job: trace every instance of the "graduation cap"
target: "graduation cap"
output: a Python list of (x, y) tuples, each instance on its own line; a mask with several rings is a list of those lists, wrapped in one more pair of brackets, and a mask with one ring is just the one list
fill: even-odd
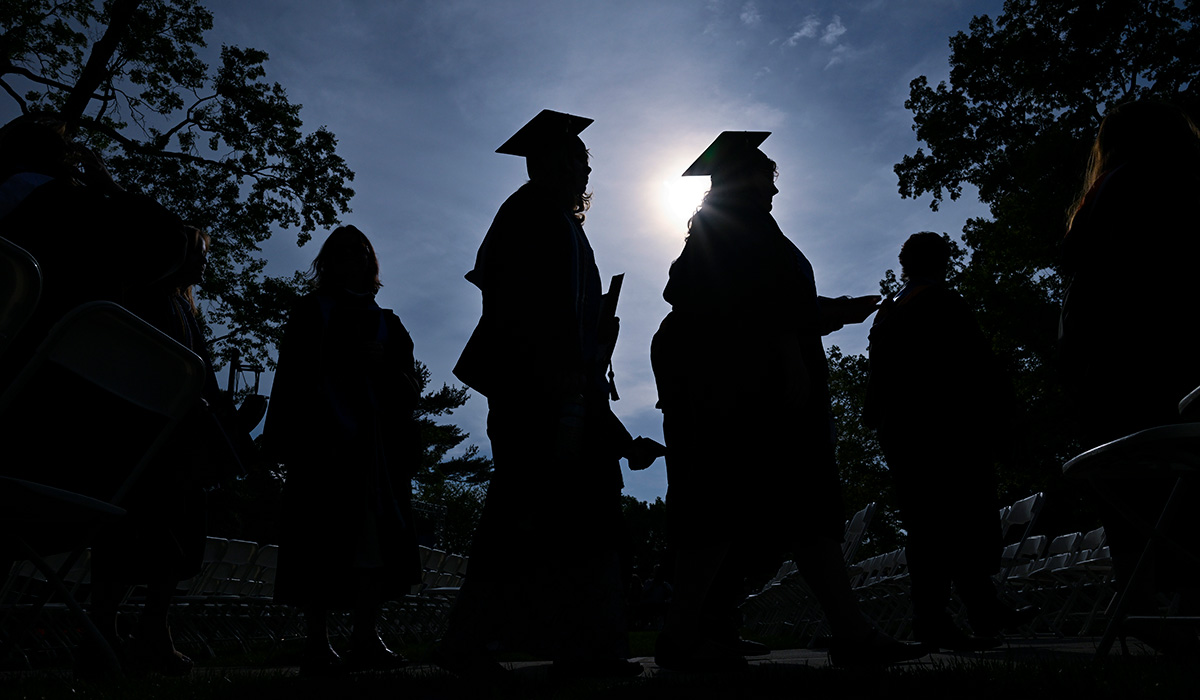
[(682, 176), (711, 176), (716, 168), (741, 159), (756, 150), (761, 143), (772, 133), (770, 132), (734, 131), (726, 131), (721, 133), (713, 143), (705, 150), (703, 154), (684, 171)]
[(547, 151), (578, 135), (595, 120), (550, 110), (543, 110), (497, 149), (497, 153), (526, 157)]

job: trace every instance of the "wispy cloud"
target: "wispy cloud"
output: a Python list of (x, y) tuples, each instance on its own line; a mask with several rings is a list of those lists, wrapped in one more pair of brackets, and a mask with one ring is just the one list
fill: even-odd
[(848, 53), (849, 50), (847, 46), (839, 44), (832, 50), (830, 59), (825, 66), (825, 70), (840, 64), (844, 61), (844, 55)]
[(842, 35), (846, 33), (846, 28), (838, 15), (834, 15), (833, 19), (825, 28), (824, 33), (821, 38), (821, 42), (828, 45), (833, 45), (837, 43)]
[(825, 65), (825, 69), (841, 64), (851, 51), (850, 47), (841, 42), (841, 37), (848, 31), (839, 15), (834, 15), (830, 21), (826, 23), (816, 15), (809, 15), (800, 24), (790, 36), (782, 44), (787, 47), (795, 47), (803, 40), (814, 40), (825, 46), (830, 47), (830, 56)]
[(740, 18), (743, 23), (749, 26), (753, 26), (757, 25), (762, 21), (762, 17), (758, 7), (754, 0), (748, 0), (743, 6), (740, 14)]
[(810, 38), (815, 38), (820, 27), (821, 21), (815, 16), (810, 15), (804, 20), (799, 28), (786, 40), (785, 45), (790, 46), (795, 46), (801, 39)]

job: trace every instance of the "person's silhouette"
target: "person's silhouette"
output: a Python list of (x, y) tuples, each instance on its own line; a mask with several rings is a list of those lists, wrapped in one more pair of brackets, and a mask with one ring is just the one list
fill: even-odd
[[(316, 289), (298, 302), (288, 316), (264, 432), (267, 445), (285, 465), (276, 601), (302, 608), (308, 629), (301, 673), (324, 676), (346, 670), (391, 667), (403, 661), (377, 635), (381, 602), (402, 599), (421, 576), (410, 497), (411, 480), (421, 456), (415, 410), (420, 396), (411, 337), (397, 316), (374, 301), (380, 283), (378, 259), (368, 238), (355, 226), (342, 226), (331, 232), (314, 261), (311, 273)], [(346, 607), (354, 611), (350, 655), (345, 665), (330, 646), (327, 631), (327, 610)]]
[(663, 667), (686, 669), (726, 669), (743, 667), (749, 646), (738, 640), (734, 611), (739, 596), (744, 548), (792, 549), (796, 563), (820, 601), (835, 635), (832, 655), (838, 663), (885, 662), (914, 657), (918, 651), (880, 634), (860, 613), (845, 571), (840, 548), (844, 516), (836, 467), (826, 361), (820, 336), (845, 324), (861, 322), (874, 311), (879, 296), (832, 299), (817, 296), (812, 267), (797, 247), (783, 235), (771, 214), (776, 164), (758, 149), (768, 132), (724, 132), (683, 175), (711, 176), (713, 186), (690, 222), (685, 249), (672, 265), (664, 297), (673, 307), (655, 336), (651, 353), (667, 445), (669, 535), (676, 554), (673, 601), (655, 654)]
[[(1011, 392), (987, 341), (964, 299), (946, 283), (951, 253), (949, 241), (937, 233), (923, 232), (908, 237), (899, 254), (904, 287), (881, 305), (870, 334), (870, 377), (863, 422), (877, 431), (894, 485), (906, 534), (906, 554), (911, 577), (915, 638), (931, 647), (966, 650), (996, 647), (1000, 630), (1028, 620), (1035, 612), (1031, 607), (1016, 611), (1000, 602), (992, 577), (999, 569), (1001, 545), (997, 497), (996, 462), (1001, 445), (1010, 440), (1014, 406)], [(952, 585), (966, 606), (974, 637), (957, 627), (948, 612)]]
[(503, 203), (485, 237), (467, 279), (483, 292), (483, 314), (454, 370), (457, 378), (489, 399), (488, 431), (495, 466), (470, 556), (471, 568), (458, 599), (439, 653), (444, 666), (463, 673), (494, 673), (499, 669), (489, 653), (497, 649), (518, 649), (550, 655), (559, 674), (630, 675), (642, 672), (628, 657), (619, 561), (621, 474), (618, 459), (626, 455), (632, 468), (645, 468), (655, 459), (655, 442), (632, 438), (611, 411), (602, 348), (613, 346), (617, 325), (601, 321), (601, 279), (582, 223), (588, 203), (588, 152), (578, 135), (592, 120), (545, 109), (497, 150), (525, 158), (530, 180)]
[[(1200, 383), (1200, 363), (1195, 361), (1194, 282), (1200, 259), (1200, 129), (1179, 107), (1152, 99), (1118, 105), (1106, 115), (1095, 138), (1081, 195), (1071, 210), (1069, 229), (1063, 245), (1063, 271), (1068, 282), (1060, 319), (1061, 367), (1084, 447), (1092, 447), (1142, 429), (1180, 421), (1178, 402)], [(1124, 586), (1145, 545), (1145, 524), (1154, 522), (1173, 480), (1128, 479), (1109, 481), (1098, 502), (1113, 560), (1117, 583)], [(1156, 591), (1185, 591), (1184, 608), (1195, 608), (1198, 567), (1164, 547), (1151, 554), (1135, 598), (1131, 614), (1154, 614)], [(1144, 640), (1165, 651), (1196, 651), (1196, 635), (1188, 633), (1172, 639), (1146, 634)], [(1196, 541), (1197, 529), (1187, 507), (1180, 507), (1180, 521), (1167, 524), (1179, 541)], [(1184, 503), (1196, 503), (1194, 486), (1181, 495)]]

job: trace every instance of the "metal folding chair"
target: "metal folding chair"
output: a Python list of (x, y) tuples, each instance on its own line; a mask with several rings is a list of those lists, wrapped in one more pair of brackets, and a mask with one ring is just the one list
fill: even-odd
[[(57, 323), (0, 398), (0, 445), (6, 453), (4, 461), (5, 480), (0, 484), (5, 504), (1, 540), (11, 556), (30, 559), (42, 570), (45, 556), (73, 550), (59, 571), (69, 571), (101, 522), (124, 514), (119, 507), (148, 464), (198, 402), (205, 370), (201, 358), (110, 301), (80, 305)], [(44, 572), (55, 590), (79, 613), (59, 574), (46, 567)], [(128, 424), (103, 421), (115, 416), (131, 418)], [(102, 423), (112, 429), (86, 431), (86, 426)], [(107, 644), (102, 645), (112, 664), (116, 663)], [(45, 603), (45, 598), (32, 610), (34, 618)], [(92, 623), (82, 615), (85, 628)]]
[[(1153, 523), (1138, 514), (1129, 512), (1118, 498), (1110, 499), (1110, 503), (1135, 525), (1141, 527), (1146, 537), (1146, 543), (1137, 562), (1117, 596), (1110, 620), (1096, 652), (1097, 658), (1107, 656), (1115, 639), (1129, 621), (1141, 618), (1127, 614), (1132, 600), (1131, 591), (1135, 590), (1140, 579), (1147, 574), (1147, 566), (1155, 549), (1165, 545), (1194, 561), (1200, 562), (1200, 542), (1178, 540), (1168, 528), (1168, 523), (1179, 508), (1187, 507), (1183, 497), (1189, 482), (1194, 481), (1200, 468), (1200, 423), (1180, 423), (1146, 429), (1091, 449), (1068, 461), (1062, 469), (1067, 477), (1100, 482), (1111, 479), (1142, 478), (1152, 476), (1172, 481), (1170, 492)], [(1200, 618), (1190, 617), (1171, 618), (1182, 623), (1193, 624), (1200, 623)], [(1187, 410), (1189, 401), (1197, 392), (1193, 391), (1181, 404), (1181, 410)]]

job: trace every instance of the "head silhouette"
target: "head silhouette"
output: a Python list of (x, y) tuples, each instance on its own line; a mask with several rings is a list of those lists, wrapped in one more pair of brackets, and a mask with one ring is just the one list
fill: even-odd
[(381, 287), (378, 258), (369, 240), (356, 226), (346, 225), (337, 228), (331, 232), (311, 266), (310, 275), (318, 290), (331, 290), (345, 289), (358, 293), (375, 294)]
[(496, 150), (500, 153), (525, 157), (529, 181), (548, 191), (581, 221), (590, 199), (586, 192), (590, 170), (588, 163), (588, 150), (578, 135), (594, 121), (590, 118), (549, 110), (542, 110)]
[(944, 281), (948, 273), (951, 254), (950, 245), (942, 235), (932, 232), (919, 232), (910, 236), (902, 246), (899, 255), (903, 279), (908, 280), (919, 279), (935, 281)]
[(0, 181), (18, 172), (32, 172), (55, 177), (72, 177), (76, 173), (72, 167), (72, 147), (65, 135), (65, 124), (55, 115), (47, 113), (32, 113), (17, 117), (0, 129)]
[(1184, 111), (1170, 103), (1149, 99), (1118, 105), (1107, 114), (1102, 122), (1092, 148), (1092, 167), (1099, 175), (1131, 162), (1142, 161), (1162, 161), (1179, 159), (1196, 163), (1200, 160), (1200, 132)]
[(779, 192), (774, 183), (777, 173), (777, 165), (757, 147), (770, 136), (770, 132), (756, 131), (725, 131), (720, 134), (684, 172), (684, 176), (710, 176), (711, 188), (704, 201), (703, 205), (747, 207), (759, 208), (767, 211), (771, 209), (773, 196)]
[(1183, 177), (1195, 178), (1200, 172), (1200, 131), (1183, 110), (1172, 104), (1154, 99), (1146, 99), (1117, 105), (1104, 117), (1092, 146), (1083, 188), (1069, 212), (1069, 219), (1073, 221), (1089, 192), (1106, 175), (1123, 166), (1134, 164), (1146, 166), (1158, 177), (1167, 180)]
[(565, 201), (569, 201), (574, 212), (581, 212), (586, 210), (588, 198), (586, 191), (591, 170), (588, 163), (589, 155), (585, 145), (579, 137), (571, 135), (556, 143), (532, 152), (526, 156), (526, 166), (530, 181), (546, 187), (562, 194)]
[(771, 210), (774, 195), (779, 192), (774, 183), (778, 173), (776, 163), (768, 157), (759, 149), (755, 148), (722, 160), (712, 169), (710, 197), (725, 202), (736, 202), (740, 205)]

